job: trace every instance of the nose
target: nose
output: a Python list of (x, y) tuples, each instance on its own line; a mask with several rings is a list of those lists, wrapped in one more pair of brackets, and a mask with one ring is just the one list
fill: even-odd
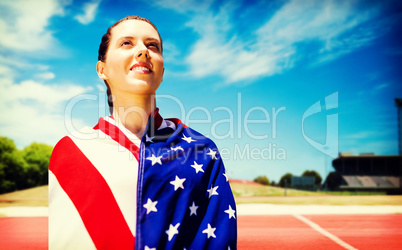
[(150, 56), (149, 57), (149, 53), (148, 49), (144, 48), (142, 48), (137, 52), (135, 57), (138, 59), (147, 60)]

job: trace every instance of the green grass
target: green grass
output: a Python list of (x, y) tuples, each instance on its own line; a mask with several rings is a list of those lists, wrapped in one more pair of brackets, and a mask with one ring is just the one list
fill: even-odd
[(306, 191), (287, 188), (286, 190), (280, 187), (267, 186), (258, 184), (236, 183), (230, 183), (234, 196), (294, 196), (311, 196), (334, 195), (386, 195), (386, 192), (361, 191)]
[[(234, 196), (240, 197), (241, 196), (285, 196), (285, 189), (283, 188), (278, 187), (268, 186), (257, 184), (235, 183), (230, 183)], [(313, 196), (322, 195), (317, 192), (303, 191), (301, 190), (289, 189), (290, 188), (286, 189), (286, 195), (289, 196)]]
[(320, 191), (318, 192), (322, 194), (335, 195), (387, 195), (387, 193), (386, 192), (382, 192), (364, 191)]
[[(290, 189), (286, 189), (286, 197), (284, 189), (279, 187), (265, 186), (256, 184), (234, 183), (230, 183), (237, 204), (246, 203), (264, 203), (277, 204), (300, 205), (314, 204), (323, 205), (402, 205), (402, 195), (378, 195), (378, 193), (368, 192), (313, 192)], [(42, 186), (0, 195), (0, 207), (9, 206), (48, 206), (48, 186)]]
[(383, 193), (369, 192), (320, 192), (322, 191), (317, 192), (303, 191), (291, 189), (286, 189), (286, 197), (285, 194), (285, 189), (278, 187), (266, 186), (255, 184), (234, 183), (230, 183), (237, 204), (248, 203), (264, 203), (277, 204), (300, 205), (316, 204), (317, 205), (402, 205), (402, 195), (384, 195)]

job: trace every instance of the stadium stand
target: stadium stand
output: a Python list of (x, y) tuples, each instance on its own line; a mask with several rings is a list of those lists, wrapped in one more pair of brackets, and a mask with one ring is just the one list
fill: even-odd
[(400, 185), (394, 185), (388, 180), (386, 176), (372, 176), (371, 179), (375, 182), (378, 187), (397, 187)]
[(346, 182), (348, 186), (353, 187), (360, 187), (362, 186), (361, 182), (357, 179), (356, 178), (355, 176), (347, 176), (345, 175), (341, 177), (346, 181)]
[(356, 176), (357, 179), (361, 182), (363, 187), (377, 187), (377, 184), (368, 176)]
[(336, 171), (327, 176), (323, 186), (327, 187), (332, 190), (365, 191), (379, 191), (386, 192), (390, 194), (402, 194), (402, 185), (401, 181), (402, 175), (402, 156), (396, 155), (391, 155), (387, 156), (370, 154), (354, 155), (350, 153), (340, 153), (338, 158), (334, 159), (332, 163), (334, 168)]
[(387, 179), (396, 187), (400, 186), (400, 178), (392, 176), (387, 176)]

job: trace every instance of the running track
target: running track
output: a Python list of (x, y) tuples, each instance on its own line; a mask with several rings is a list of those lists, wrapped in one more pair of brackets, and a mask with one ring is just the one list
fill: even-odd
[[(238, 249), (330, 249), (402, 249), (402, 214), (386, 214), (384, 215), (265, 215), (251, 216), (243, 215), (238, 217)], [(0, 249), (4, 250), (11, 249), (47, 249), (47, 217), (1, 217), (0, 222)]]

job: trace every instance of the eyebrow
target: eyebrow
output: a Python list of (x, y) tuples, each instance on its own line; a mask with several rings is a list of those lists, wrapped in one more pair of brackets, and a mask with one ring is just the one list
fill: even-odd
[[(118, 45), (121, 41), (126, 40), (135, 40), (136, 38), (132, 36), (125, 36), (123, 37), (121, 37), (118, 39), (117, 40)], [(150, 37), (143, 39), (146, 41), (154, 41), (158, 43), (159, 45), (160, 43), (159, 39), (153, 38), (154, 37)]]

